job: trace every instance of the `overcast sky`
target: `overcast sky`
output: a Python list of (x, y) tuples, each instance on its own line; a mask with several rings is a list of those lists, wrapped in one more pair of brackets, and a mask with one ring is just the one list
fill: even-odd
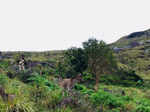
[(57, 50), (66, 49), (72, 46), (76, 46), (76, 47), (80, 46), (82, 42), (88, 40), (88, 38), (93, 36), (99, 40), (103, 40), (108, 43), (114, 42), (121, 37), (130, 33), (137, 31), (145, 30), (150, 28), (150, 12), (149, 0), (0, 0), (0, 50), (11, 51), (19, 50), (20, 51), (24, 50), (25, 51), (30, 51), (53, 50)]

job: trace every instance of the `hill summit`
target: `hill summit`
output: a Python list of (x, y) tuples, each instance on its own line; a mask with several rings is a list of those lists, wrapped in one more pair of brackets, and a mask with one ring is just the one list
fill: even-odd
[(112, 44), (114, 48), (115, 47), (126, 48), (131, 48), (136, 46), (141, 45), (145, 43), (150, 43), (150, 29), (148, 29), (148, 30), (136, 32), (134, 32), (128, 35), (121, 38), (116, 42)]

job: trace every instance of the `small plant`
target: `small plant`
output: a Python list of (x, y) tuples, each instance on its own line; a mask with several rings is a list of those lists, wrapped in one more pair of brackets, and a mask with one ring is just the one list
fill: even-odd
[(51, 110), (49, 111), (52, 112), (73, 112), (71, 108), (69, 107), (65, 107), (67, 108), (59, 108)]
[(94, 93), (90, 96), (90, 98), (94, 105), (98, 105), (97, 106), (101, 104), (105, 106), (109, 106), (110, 109), (115, 108), (121, 107), (124, 108), (124, 104), (130, 101), (130, 98), (127, 96), (116, 96), (111, 93), (103, 91), (104, 90), (98, 90), (98, 92)]
[(0, 112), (35, 112), (36, 108), (35, 110), (34, 103), (30, 101), (29, 100), (27, 97), (23, 96), (16, 96), (14, 100), (12, 101), (5, 101), (1, 99), (0, 100)]
[(62, 97), (62, 92), (59, 88), (58, 90), (51, 91), (49, 94), (49, 97), (48, 104), (47, 104), (49, 108), (55, 108), (56, 109), (58, 105), (59, 105), (62, 100), (63, 96)]
[(26, 102), (24, 102), (24, 99), (21, 99), (17, 101), (15, 105), (14, 103), (14, 106), (11, 106), (10, 104), (8, 111), (9, 112), (15, 112), (13, 111), (18, 112), (35, 112), (36, 108), (35, 110), (33, 103), (28, 101)]
[(58, 88), (58, 86), (52, 82), (51, 82), (47, 79), (46, 78), (41, 76), (36, 73), (34, 73), (28, 80), (28, 81), (37, 86), (43, 86), (41, 87), (46, 86), (47, 86), (49, 90), (53, 90)]
[(34, 103), (35, 101), (37, 105), (40, 105), (40, 107), (52, 109), (53, 108), (57, 109), (56, 108), (58, 104), (59, 104), (62, 99), (62, 91), (59, 89), (51, 91), (48, 90), (48, 87), (44, 86), (39, 86), (41, 87), (36, 88), (38, 87), (33, 87), (33, 89), (31, 91), (31, 95), (34, 101)]
[(5, 75), (4, 74), (0, 74), (0, 85), (1, 85), (5, 86), (3, 85), (8, 84), (9, 80), (9, 78)]
[(85, 87), (85, 86), (80, 84), (76, 84), (75, 87), (75, 89), (79, 91), (83, 94), (85, 94), (92, 95), (90, 94), (94, 93), (94, 91)]
[(94, 80), (94, 78), (92, 74), (87, 72), (86, 71), (83, 75), (83, 80), (86, 81), (90, 80)]
[(10, 61), (5, 59), (6, 60), (2, 60), (0, 63), (0, 68), (5, 69), (3, 70), (7, 70), (8, 66), (9, 68)]
[(136, 108), (136, 112), (150, 112), (150, 101), (146, 99), (142, 99), (142, 100), (137, 101), (138, 104)]

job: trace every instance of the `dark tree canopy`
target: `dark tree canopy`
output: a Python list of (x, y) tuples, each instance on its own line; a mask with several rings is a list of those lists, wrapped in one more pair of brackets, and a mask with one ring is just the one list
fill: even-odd
[(82, 75), (82, 73), (87, 67), (87, 57), (84, 50), (80, 48), (73, 47), (69, 49), (68, 49), (65, 54), (65, 56), (67, 60), (66, 59), (67, 62), (73, 69), (76, 73), (81, 73)]

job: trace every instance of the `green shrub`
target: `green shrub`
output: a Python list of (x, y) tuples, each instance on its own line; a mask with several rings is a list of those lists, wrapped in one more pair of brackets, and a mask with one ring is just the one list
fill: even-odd
[(123, 107), (125, 103), (129, 101), (131, 99), (127, 96), (119, 96), (121, 97), (113, 95), (112, 93), (105, 92), (102, 90), (97, 91), (99, 92), (93, 93), (90, 97), (90, 98), (93, 103), (93, 104), (98, 106), (98, 105), (102, 104), (106, 106), (109, 106), (111, 108)]
[(22, 98), (18, 100), (14, 105), (15, 106), (9, 106), (9, 110), (8, 108), (9, 111), (7, 112), (15, 112), (13, 111), (18, 112), (35, 112), (36, 109), (35, 108), (32, 102), (28, 101), (24, 102), (26, 100)]
[(5, 101), (4, 102), (1, 98), (0, 100), (0, 112), (35, 112), (36, 110), (33, 102), (29, 101), (30, 100), (26, 97), (22, 96), (16, 96), (14, 100), (10, 102), (8, 101), (9, 102)]
[(38, 87), (34, 87), (31, 91), (31, 96), (36, 104), (40, 107), (38, 108), (44, 107), (42, 108), (47, 108), (51, 109), (52, 108), (56, 108), (58, 104), (59, 104), (62, 99), (62, 91), (59, 89), (51, 91), (49, 91), (48, 87), (44, 86), (39, 86), (41, 87), (36, 88)]
[(117, 76), (120, 74), (110, 74), (109, 76), (106, 74), (102, 74), (100, 80), (101, 83), (104, 83), (109, 85), (112, 84), (118, 84), (116, 83), (120, 82), (120, 78)]
[(32, 71), (30, 70), (26, 70), (24, 71), (20, 71), (16, 73), (17, 78), (19, 78), (22, 82), (27, 83), (29, 82), (28, 79), (29, 78), (32, 76)]
[(94, 91), (90, 89), (86, 88), (86, 86), (80, 84), (76, 84), (75, 87), (75, 89), (79, 91), (83, 94), (85, 94), (92, 95), (90, 94), (94, 93)]
[(59, 108), (50, 110), (49, 112), (73, 112), (71, 108), (69, 107), (65, 107), (67, 108)]
[(150, 101), (146, 99), (142, 99), (138, 101), (137, 100), (137, 104), (138, 104), (136, 108), (136, 112), (150, 112)]
[(9, 60), (1, 60), (0, 63), (0, 68), (5, 69), (3, 70), (7, 70), (8, 66), (9, 68), (10, 62)]
[(32, 73), (34, 74), (29, 78), (28, 77), (28, 81), (35, 85), (40, 86), (47, 86), (49, 90), (53, 90), (58, 89), (58, 86), (51, 81), (50, 81), (44, 77), (41, 76), (36, 73)]
[(83, 75), (83, 80), (86, 81), (90, 80), (94, 80), (93, 75), (91, 73), (85, 72)]
[(0, 74), (0, 85), (3, 85), (3, 87), (6, 83), (7, 85), (9, 81), (9, 78), (4, 74)]
[(49, 95), (48, 104), (47, 104), (49, 108), (55, 108), (56, 109), (58, 105), (59, 105), (62, 100), (63, 96), (62, 97), (62, 92), (59, 88), (58, 90), (50, 91)]

